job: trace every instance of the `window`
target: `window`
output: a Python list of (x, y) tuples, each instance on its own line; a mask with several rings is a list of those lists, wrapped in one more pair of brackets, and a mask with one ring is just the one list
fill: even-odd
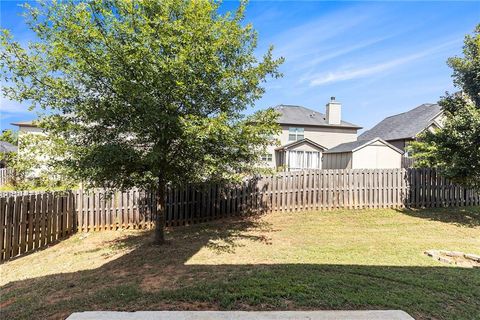
[(296, 141), (304, 139), (304, 128), (292, 127), (290, 127), (289, 130), (289, 141)]
[(262, 156), (262, 161), (271, 162), (273, 158), (272, 155), (273, 154), (266, 154)]
[(321, 166), (321, 153), (313, 151), (288, 151), (288, 165), (289, 169), (293, 170), (304, 169), (319, 169)]

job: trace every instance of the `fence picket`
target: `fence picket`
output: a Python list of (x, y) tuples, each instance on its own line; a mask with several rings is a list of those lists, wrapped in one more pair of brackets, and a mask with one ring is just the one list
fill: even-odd
[(12, 244), (12, 256), (16, 256), (18, 254), (19, 244), (19, 238), (20, 240), (19, 233), (19, 225), (21, 212), (22, 200), (22, 196), (18, 196), (16, 197), (15, 198), (14, 208), (13, 223), (13, 228), (12, 237), (13, 235)]
[(7, 207), (7, 198), (0, 198), (0, 260), (4, 260), (5, 258), (5, 251), (6, 249), (4, 245), (6, 241), (5, 240), (6, 223), (8, 220), (6, 222), (6, 213), (8, 212)]
[(12, 234), (14, 205), (15, 200), (13, 196), (8, 198), (7, 202), (6, 213), (6, 219), (5, 223), (6, 229), (5, 234), (5, 246), (4, 250), (5, 256), (5, 260), (7, 260), (12, 257)]
[(22, 197), (22, 203), (20, 209), (20, 216), (21, 222), (20, 220), (19, 237), (19, 254), (21, 254), (25, 252), (27, 243), (26, 244), (27, 238), (27, 207), (28, 201)]

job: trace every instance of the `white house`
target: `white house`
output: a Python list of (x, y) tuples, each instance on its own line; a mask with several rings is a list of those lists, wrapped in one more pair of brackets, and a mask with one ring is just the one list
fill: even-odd
[[(30, 172), (29, 172), (28, 176), (32, 178), (39, 177), (41, 174), (47, 167), (46, 163), (49, 159), (43, 150), (48, 146), (49, 141), (43, 129), (37, 125), (35, 121), (25, 121), (13, 123), (11, 124), (18, 126), (18, 156), (26, 158), (31, 158), (35, 159), (37, 163), (37, 167)], [(33, 138), (28, 139), (29, 135)], [(34, 139), (35, 143), (31, 144)], [(26, 141), (30, 141), (30, 143), (26, 143)]]
[(42, 137), (46, 136), (46, 135), (42, 128), (41, 128), (37, 125), (35, 121), (24, 121), (20, 122), (10, 123), (13, 125), (18, 126), (18, 151), (20, 155), (23, 152), (22, 139), (24, 137), (31, 134), (37, 136), (42, 136)]
[(322, 168), (322, 156), (323, 152), (340, 144), (357, 140), (357, 132), (361, 127), (351, 123), (342, 120), (342, 106), (333, 96), (326, 106), (325, 114), (301, 106), (289, 105), (280, 105), (274, 108), (280, 115), (278, 122), (282, 130), (278, 138), (280, 142), (280, 146), (272, 146), (268, 148), (267, 153), (262, 159), (267, 166), (273, 168), (282, 168), (286, 170), (317, 169)]
[(380, 138), (376, 138), (371, 140), (360, 140), (341, 144), (324, 152), (323, 157), (323, 169), (382, 169), (401, 168), (401, 166), (403, 151), (399, 149)]
[(11, 123), (11, 124), (19, 127), (18, 132), (19, 136), (29, 133), (46, 135), (43, 131), (43, 129), (36, 125), (34, 121), (24, 121), (20, 122)]

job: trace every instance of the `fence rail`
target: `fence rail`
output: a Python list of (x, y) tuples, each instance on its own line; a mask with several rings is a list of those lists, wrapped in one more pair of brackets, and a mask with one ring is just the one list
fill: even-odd
[[(166, 197), (166, 226), (188, 225), (250, 212), (286, 212), (310, 210), (422, 207), (438, 207), (480, 205), (480, 194), (451, 183), (432, 169), (378, 169), (376, 170), (325, 170), (281, 173), (276, 175), (254, 178), (239, 184), (231, 185), (206, 184), (199, 186), (190, 185), (183, 188), (168, 189)], [(0, 260), (6, 260), (29, 251), (40, 248), (78, 231), (90, 231), (111, 230), (123, 228), (149, 228), (153, 226), (156, 213), (156, 201), (154, 193), (136, 189), (130, 191), (110, 193), (104, 190), (76, 191), (49, 193), (32, 192), (0, 193)]]

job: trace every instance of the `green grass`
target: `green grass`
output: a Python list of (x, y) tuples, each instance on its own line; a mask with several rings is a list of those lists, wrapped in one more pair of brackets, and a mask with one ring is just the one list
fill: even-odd
[(96, 310), (288, 310), (323, 309), (403, 309), (418, 319), (477, 319), (480, 312), (480, 270), (455, 267), (444, 265), (424, 255), (424, 251), (430, 249), (454, 250), (480, 254), (480, 207), (464, 209), (440, 209), (408, 211), (380, 210), (285, 213), (271, 214), (256, 218), (223, 220), (207, 224), (168, 230), (168, 244), (159, 247), (151, 244), (152, 235), (150, 231), (126, 231), (79, 234), (49, 248), (6, 263), (0, 266), (1, 277), (0, 316), (6, 319), (64, 318), (74, 311)]

